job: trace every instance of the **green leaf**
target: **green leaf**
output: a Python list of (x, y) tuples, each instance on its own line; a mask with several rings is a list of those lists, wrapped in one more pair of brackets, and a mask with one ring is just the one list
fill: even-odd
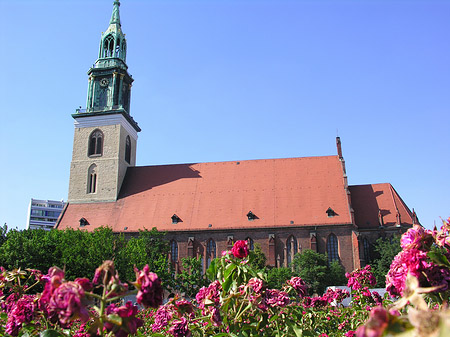
[(224, 278), (225, 280), (230, 277), (230, 276), (234, 270), (235, 270), (237, 266), (235, 264), (231, 264), (227, 266), (224, 273)]
[(439, 252), (433, 251), (429, 251), (427, 254), (428, 257), (434, 262), (440, 266), (450, 267), (450, 264), (446, 256)]
[(116, 314), (111, 314), (107, 316), (107, 320), (111, 323), (116, 324), (114, 325), (121, 326), (122, 324), (122, 317)]
[(59, 332), (55, 330), (53, 330), (49, 329), (51, 330), (46, 330), (40, 333), (39, 337), (64, 337), (64, 335)]
[(292, 326), (292, 328), (296, 336), (297, 337), (302, 337), (303, 335), (303, 330), (296, 326)]
[(279, 316), (277, 315), (272, 316), (269, 320), (269, 322), (273, 322), (274, 320), (278, 319)]

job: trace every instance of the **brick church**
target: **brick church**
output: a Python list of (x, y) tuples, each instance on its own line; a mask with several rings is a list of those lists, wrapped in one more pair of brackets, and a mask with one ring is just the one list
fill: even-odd
[(404, 231), (419, 220), (389, 183), (348, 186), (340, 139), (336, 137), (337, 155), (312, 157), (149, 166), (135, 166), (138, 134), (141, 130), (130, 114), (130, 97), (133, 78), (129, 75), (126, 61), (127, 43), (121, 27), (119, 12), (120, 2), (115, 0), (109, 26), (101, 39), (98, 59), (89, 71), (88, 93), (86, 109), (77, 109), (73, 116), (75, 125), (73, 155), (71, 164), (68, 203), (56, 225), (58, 229), (74, 228), (92, 230), (101, 226), (111, 227), (115, 231), (135, 236), (140, 230), (156, 227), (159, 231), (166, 231), (170, 246), (170, 259), (176, 266), (183, 257), (202, 256), (205, 269), (212, 259), (231, 247), (234, 241), (247, 239), (251, 248), (258, 242), (267, 258), (268, 264), (274, 266), (288, 266), (296, 253), (309, 249), (328, 254), (329, 261), (339, 260), (347, 272), (364, 265), (371, 260), (371, 246), (377, 238)]

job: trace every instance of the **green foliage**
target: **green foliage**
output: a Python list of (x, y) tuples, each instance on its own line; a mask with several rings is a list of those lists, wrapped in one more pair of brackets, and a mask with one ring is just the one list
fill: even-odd
[(249, 252), (251, 256), (252, 256), (249, 263), (257, 270), (262, 270), (266, 267), (267, 259), (261, 248), (261, 246), (259, 243), (255, 243), (254, 246), (254, 250)]
[(120, 275), (125, 279), (133, 280), (135, 276), (134, 267), (141, 269), (147, 264), (149, 265), (150, 269), (159, 276), (162, 281), (163, 285), (166, 289), (173, 287), (174, 278), (173, 277), (174, 271), (168, 260), (169, 247), (169, 243), (164, 239), (166, 234), (163, 232), (159, 232), (155, 227), (151, 230), (146, 230), (140, 231), (138, 237), (130, 238), (127, 243), (120, 252), (120, 256), (116, 264)]
[(292, 263), (294, 267), (295, 273), (297, 275), (303, 279), (309, 287), (310, 294), (322, 294), (328, 285), (332, 285), (330, 282), (330, 271), (328, 265), (328, 260), (326, 254), (321, 254), (307, 248), (303, 253), (296, 254)]
[(202, 262), (201, 258), (181, 258), (182, 268), (181, 272), (176, 275), (175, 287), (174, 287), (173, 291), (177, 293), (184, 294), (184, 297), (190, 298), (194, 298), (200, 288), (209, 284), (209, 282), (203, 274), (203, 269)]
[(266, 269), (267, 275), (267, 284), (269, 288), (276, 289), (281, 289), (288, 279), (289, 280), (293, 275), (293, 273), (291, 268), (284, 267), (281, 267), (277, 268), (268, 268)]
[(394, 258), (401, 250), (400, 241), (400, 235), (396, 235), (390, 238), (379, 238), (376, 242), (373, 249), (377, 252), (378, 258), (374, 260), (371, 264), (373, 273), (376, 278), (378, 287), (385, 287), (385, 280), (391, 264)]
[(343, 266), (338, 262), (340, 261), (333, 261), (329, 266), (329, 282), (328, 286), (332, 285), (334, 286), (338, 286), (347, 285), (348, 280), (345, 276), (345, 270)]

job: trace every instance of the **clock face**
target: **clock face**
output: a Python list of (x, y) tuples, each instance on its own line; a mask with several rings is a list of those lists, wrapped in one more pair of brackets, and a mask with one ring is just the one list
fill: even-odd
[(107, 78), (103, 78), (102, 80), (101, 78), (100, 84), (102, 87), (106, 87), (109, 83), (109, 80)]

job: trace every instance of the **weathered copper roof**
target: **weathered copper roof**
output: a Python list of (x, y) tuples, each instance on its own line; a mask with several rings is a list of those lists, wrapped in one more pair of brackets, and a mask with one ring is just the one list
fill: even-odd
[[(156, 227), (162, 231), (176, 231), (265, 228), (285, 226), (295, 226), (341, 224), (352, 224), (341, 162), (337, 156), (257, 160), (134, 167), (128, 169), (118, 200), (114, 202), (75, 204), (69, 204), (57, 228), (78, 228), (80, 218), (85, 218), (89, 224), (85, 228), (90, 230), (100, 226), (110, 226), (115, 231), (123, 231), (134, 232), (140, 229)], [(327, 211), (330, 207), (337, 215), (329, 218)], [(251, 212), (256, 218), (250, 222), (247, 215)], [(173, 214), (181, 220), (176, 223), (172, 221)]]

